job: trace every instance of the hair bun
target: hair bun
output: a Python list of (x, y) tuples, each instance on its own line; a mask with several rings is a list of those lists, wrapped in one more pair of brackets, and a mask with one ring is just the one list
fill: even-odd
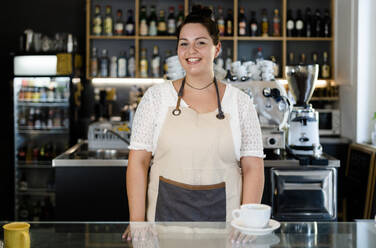
[(206, 7), (204, 7), (200, 5), (195, 5), (192, 7), (192, 11), (191, 14), (194, 15), (202, 16), (204, 17), (211, 18), (212, 14), (213, 13), (211, 9), (205, 6)]

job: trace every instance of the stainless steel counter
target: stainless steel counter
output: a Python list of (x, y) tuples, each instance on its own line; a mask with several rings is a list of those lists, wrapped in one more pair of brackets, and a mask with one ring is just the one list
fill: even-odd
[[(52, 162), (52, 167), (80, 167), (103, 166), (128, 166), (128, 158), (129, 150), (101, 150), (89, 151), (88, 148), (87, 141), (81, 141), (75, 145), (62, 154), (55, 158)], [(301, 167), (298, 160), (294, 159), (286, 158), (287, 159), (273, 160), (264, 160), (264, 167)], [(321, 166), (323, 165), (308, 165), (311, 167), (340, 167), (340, 161), (326, 154), (322, 155), (329, 160), (329, 165)]]

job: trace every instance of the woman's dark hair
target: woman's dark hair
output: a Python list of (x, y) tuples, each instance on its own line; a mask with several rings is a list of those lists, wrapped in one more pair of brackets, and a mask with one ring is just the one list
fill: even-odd
[(217, 25), (211, 18), (212, 14), (212, 10), (207, 7), (203, 7), (200, 5), (193, 5), (191, 13), (188, 14), (183, 22), (177, 29), (177, 37), (179, 41), (179, 39), (180, 33), (184, 25), (191, 23), (198, 23), (203, 25), (207, 30), (215, 46), (219, 43), (219, 30)]

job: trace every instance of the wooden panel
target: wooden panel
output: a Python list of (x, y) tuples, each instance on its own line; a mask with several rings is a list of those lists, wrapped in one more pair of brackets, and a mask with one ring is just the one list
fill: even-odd
[(354, 219), (369, 218), (369, 211), (368, 211), (371, 194), (371, 184), (374, 173), (375, 161), (375, 154), (376, 150), (361, 144), (350, 144), (345, 175), (345, 199), (344, 221), (349, 221)]

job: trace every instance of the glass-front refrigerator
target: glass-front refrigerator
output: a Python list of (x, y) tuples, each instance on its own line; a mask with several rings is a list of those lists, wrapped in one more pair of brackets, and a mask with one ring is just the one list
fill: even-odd
[[(14, 56), (13, 98), (14, 136), (14, 193), (15, 219), (32, 221), (47, 220), (53, 220), (55, 201), (54, 170), (52, 166), (52, 159), (69, 147), (70, 131), (70, 92), (72, 77), (68, 76), (56, 75), (56, 65), (50, 65), (56, 56), (35, 56), (34, 60), (28, 56)], [(33, 71), (28, 67), (36, 67), (31, 63), (41, 63)], [(23, 64), (20, 61), (20, 57), (24, 58)]]

